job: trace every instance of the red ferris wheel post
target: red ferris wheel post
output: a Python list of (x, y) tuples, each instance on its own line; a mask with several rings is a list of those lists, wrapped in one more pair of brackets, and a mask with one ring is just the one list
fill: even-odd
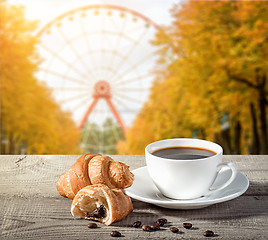
[(120, 117), (120, 116), (117, 111), (114, 105), (111, 100), (111, 98), (107, 98), (107, 97), (105, 98), (108, 105), (112, 111), (118, 123), (124, 134), (125, 136), (126, 132), (126, 129), (121, 118)]
[(81, 130), (83, 127), (90, 114), (94, 108), (99, 99), (97, 96), (96, 98), (94, 98), (92, 103), (91, 104), (83, 117), (81, 122), (79, 126), (79, 130)]
[(114, 105), (111, 100), (110, 84), (107, 81), (101, 80), (97, 82), (96, 83), (94, 87), (93, 100), (93, 101), (90, 105), (83, 118), (79, 126), (80, 131), (83, 127), (86, 121), (96, 105), (99, 99), (102, 98), (106, 100), (107, 104), (111, 110), (114, 116), (118, 123), (124, 134), (126, 134), (126, 129), (120, 116)]

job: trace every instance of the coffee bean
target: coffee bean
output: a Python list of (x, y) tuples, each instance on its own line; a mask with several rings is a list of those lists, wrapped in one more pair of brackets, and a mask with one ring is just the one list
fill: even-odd
[(153, 230), (159, 230), (160, 228), (159, 224), (155, 223), (157, 224), (153, 224), (149, 227)]
[(88, 228), (97, 228), (97, 224), (95, 223), (89, 223), (88, 226)]
[(210, 230), (206, 230), (203, 235), (206, 237), (213, 237), (214, 236), (214, 232)]
[(180, 230), (178, 228), (174, 227), (170, 227), (170, 231), (174, 233), (176, 233)]
[(143, 225), (142, 227), (143, 231), (150, 231), (151, 229), (152, 228), (148, 225)]
[(158, 226), (163, 226), (166, 222), (167, 224), (167, 219), (163, 218), (161, 218), (157, 220), (156, 223), (160, 225)]
[(109, 234), (113, 237), (121, 237), (121, 233), (117, 231), (113, 231)]
[(136, 228), (139, 228), (141, 225), (141, 221), (137, 221), (133, 223), (132, 226)]
[(192, 228), (192, 224), (190, 223), (183, 223), (183, 227), (187, 229), (188, 229)]

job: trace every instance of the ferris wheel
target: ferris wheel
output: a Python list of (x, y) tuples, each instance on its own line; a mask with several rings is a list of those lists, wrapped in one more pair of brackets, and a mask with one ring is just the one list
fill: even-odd
[[(106, 144), (104, 132), (109, 130), (110, 133), (115, 135), (115, 139), (119, 140), (119, 136), (115, 128), (119, 126), (122, 132), (126, 134), (126, 129), (130, 127), (139, 111), (148, 97), (153, 78), (153, 73), (156, 60), (156, 48), (150, 43), (159, 28), (153, 21), (137, 12), (123, 7), (111, 5), (90, 5), (69, 11), (57, 17), (43, 27), (37, 34), (40, 41), (38, 47), (42, 62), (36, 76), (39, 80), (45, 82), (52, 90), (53, 96), (63, 109), (72, 113), (73, 119), (79, 128), (89, 134), (83, 134), (81, 146), (85, 151), (90, 147), (101, 153), (109, 153), (109, 149), (113, 149), (115, 143)], [(91, 134), (93, 126), (102, 129)]]

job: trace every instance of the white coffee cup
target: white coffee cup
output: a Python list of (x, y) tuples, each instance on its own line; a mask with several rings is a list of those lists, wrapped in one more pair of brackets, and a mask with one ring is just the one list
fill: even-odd
[[(222, 156), (223, 150), (221, 146), (212, 142), (204, 140), (187, 138), (176, 138), (174, 139), (168, 139), (150, 143), (145, 149), (145, 155), (147, 167), (151, 178), (158, 189), (164, 196), (175, 199), (193, 199), (208, 195), (221, 190), (226, 187), (235, 179), (237, 172), (235, 164), (228, 162), (222, 162)], [(160, 149), (173, 148), (176, 147), (185, 147), (206, 149), (216, 154), (203, 158), (177, 160), (156, 156), (153, 153)], [(210, 189), (219, 172), (223, 168), (229, 168), (232, 172), (231, 177), (222, 185), (215, 189)]]

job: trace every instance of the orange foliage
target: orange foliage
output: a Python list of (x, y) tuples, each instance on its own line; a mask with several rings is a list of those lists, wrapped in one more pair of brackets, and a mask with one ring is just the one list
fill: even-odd
[(243, 129), (239, 136), (242, 148), (241, 153), (248, 153), (253, 138), (252, 123), (252, 118), (249, 106), (252, 104), (259, 107), (263, 98), (266, 106), (257, 110), (259, 124), (258, 129), (264, 140), (266, 135), (264, 114), (267, 120), (268, 68), (268, 2), (222, 1), (207, 2), (203, 1), (188, 1), (182, 4), (174, 6), (171, 12), (174, 20), (171, 26), (165, 27), (165, 32), (158, 32), (154, 44), (158, 45), (160, 54), (158, 64), (162, 71), (155, 74), (158, 79), (153, 86), (150, 98), (141, 111), (133, 125), (128, 131), (126, 141), (119, 143), (122, 147), (121, 154), (143, 154), (145, 146), (150, 142), (160, 139), (178, 137), (196, 137), (214, 140), (224, 129), (224, 121), (229, 123), (231, 138), (229, 143), (238, 148), (235, 138), (235, 127), (239, 121)]
[[(48, 88), (38, 82), (34, 75), (38, 68), (39, 59), (35, 50), (37, 40), (35, 36), (31, 35), (33, 30), (37, 27), (36, 22), (26, 21), (24, 17), (24, 9), (20, 7), (9, 5), (3, 0), (0, 5), (0, 45), (1, 61), (0, 65), (1, 81), (0, 89), (1, 91), (1, 97), (0, 101), (1, 105), (1, 138), (9, 139), (11, 142), (15, 142), (17, 148), (23, 145), (26, 149), (26, 154), (74, 154), (79, 152), (78, 144), (79, 142), (79, 132), (71, 118), (70, 114), (62, 111), (59, 105), (55, 103)], [(9, 152), (10, 153), (20, 153), (18, 152)]]

